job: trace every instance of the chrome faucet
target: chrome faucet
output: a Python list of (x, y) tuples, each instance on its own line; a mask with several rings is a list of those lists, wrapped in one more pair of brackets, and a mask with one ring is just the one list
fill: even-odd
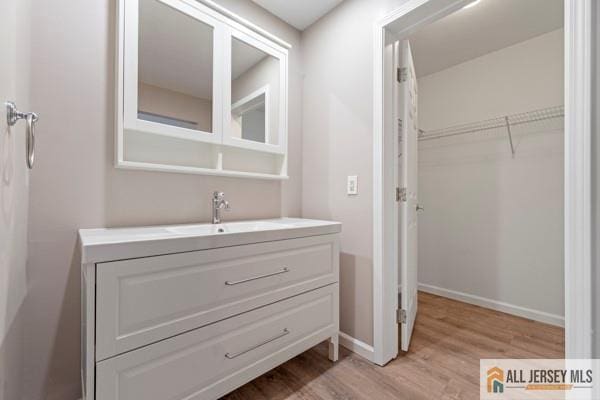
[(225, 194), (222, 192), (216, 191), (213, 193), (212, 206), (212, 224), (221, 224), (221, 210), (229, 211), (230, 207), (229, 202), (224, 199)]

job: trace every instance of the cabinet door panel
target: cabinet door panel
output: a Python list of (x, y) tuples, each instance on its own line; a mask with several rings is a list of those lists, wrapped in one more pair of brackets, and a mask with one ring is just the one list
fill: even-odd
[(313, 289), (336, 282), (339, 268), (339, 246), (336, 234), (241, 246), (97, 264), (97, 360), (101, 360), (270, 303)]
[(184, 400), (216, 399), (324, 340), (337, 334), (338, 284), (333, 284), (237, 316), (101, 362), (97, 364), (97, 400)]

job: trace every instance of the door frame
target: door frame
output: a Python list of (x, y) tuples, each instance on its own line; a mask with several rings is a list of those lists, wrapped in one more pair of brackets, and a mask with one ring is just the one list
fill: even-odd
[[(592, 358), (592, 190), (592, 176), (591, 147), (593, 108), (592, 77), (594, 35), (593, 26), (593, 0), (564, 0), (565, 26), (565, 154), (564, 175), (565, 189), (564, 220), (565, 272), (565, 358)], [(396, 239), (397, 223), (393, 219), (395, 204), (395, 191), (393, 171), (393, 151), (390, 135), (393, 129), (391, 118), (386, 118), (391, 112), (388, 85), (392, 75), (387, 61), (390, 56), (385, 45), (405, 37), (419, 28), (456, 11), (474, 0), (408, 0), (402, 6), (388, 14), (374, 25), (374, 54), (373, 149), (373, 183), (374, 187), (373, 232), (373, 361), (379, 365), (384, 365), (398, 355), (396, 314), (397, 306), (397, 267), (393, 262), (398, 243)]]

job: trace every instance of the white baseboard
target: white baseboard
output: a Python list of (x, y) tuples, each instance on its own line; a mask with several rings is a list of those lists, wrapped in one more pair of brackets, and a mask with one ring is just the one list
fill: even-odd
[(339, 335), (339, 344), (349, 350), (372, 362), (373, 362), (374, 358), (374, 350), (372, 346), (367, 344), (344, 333), (340, 332)]
[(438, 287), (431, 285), (419, 283), (418, 287), (421, 291), (463, 302), (494, 310), (521, 317), (557, 326), (564, 327), (564, 317), (562, 316), (541, 311), (527, 308), (478, 296), (456, 291)]

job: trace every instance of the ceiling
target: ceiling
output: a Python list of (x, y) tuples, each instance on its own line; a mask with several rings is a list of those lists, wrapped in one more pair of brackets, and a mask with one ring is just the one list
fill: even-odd
[(344, 0), (255, 0), (252, 1), (301, 31), (311, 25), (343, 1)]
[(425, 27), (410, 37), (410, 41), (417, 75), (422, 76), (428, 75), (483, 55), (563, 27), (563, 0), (481, 0), (478, 4), (458, 11)]

